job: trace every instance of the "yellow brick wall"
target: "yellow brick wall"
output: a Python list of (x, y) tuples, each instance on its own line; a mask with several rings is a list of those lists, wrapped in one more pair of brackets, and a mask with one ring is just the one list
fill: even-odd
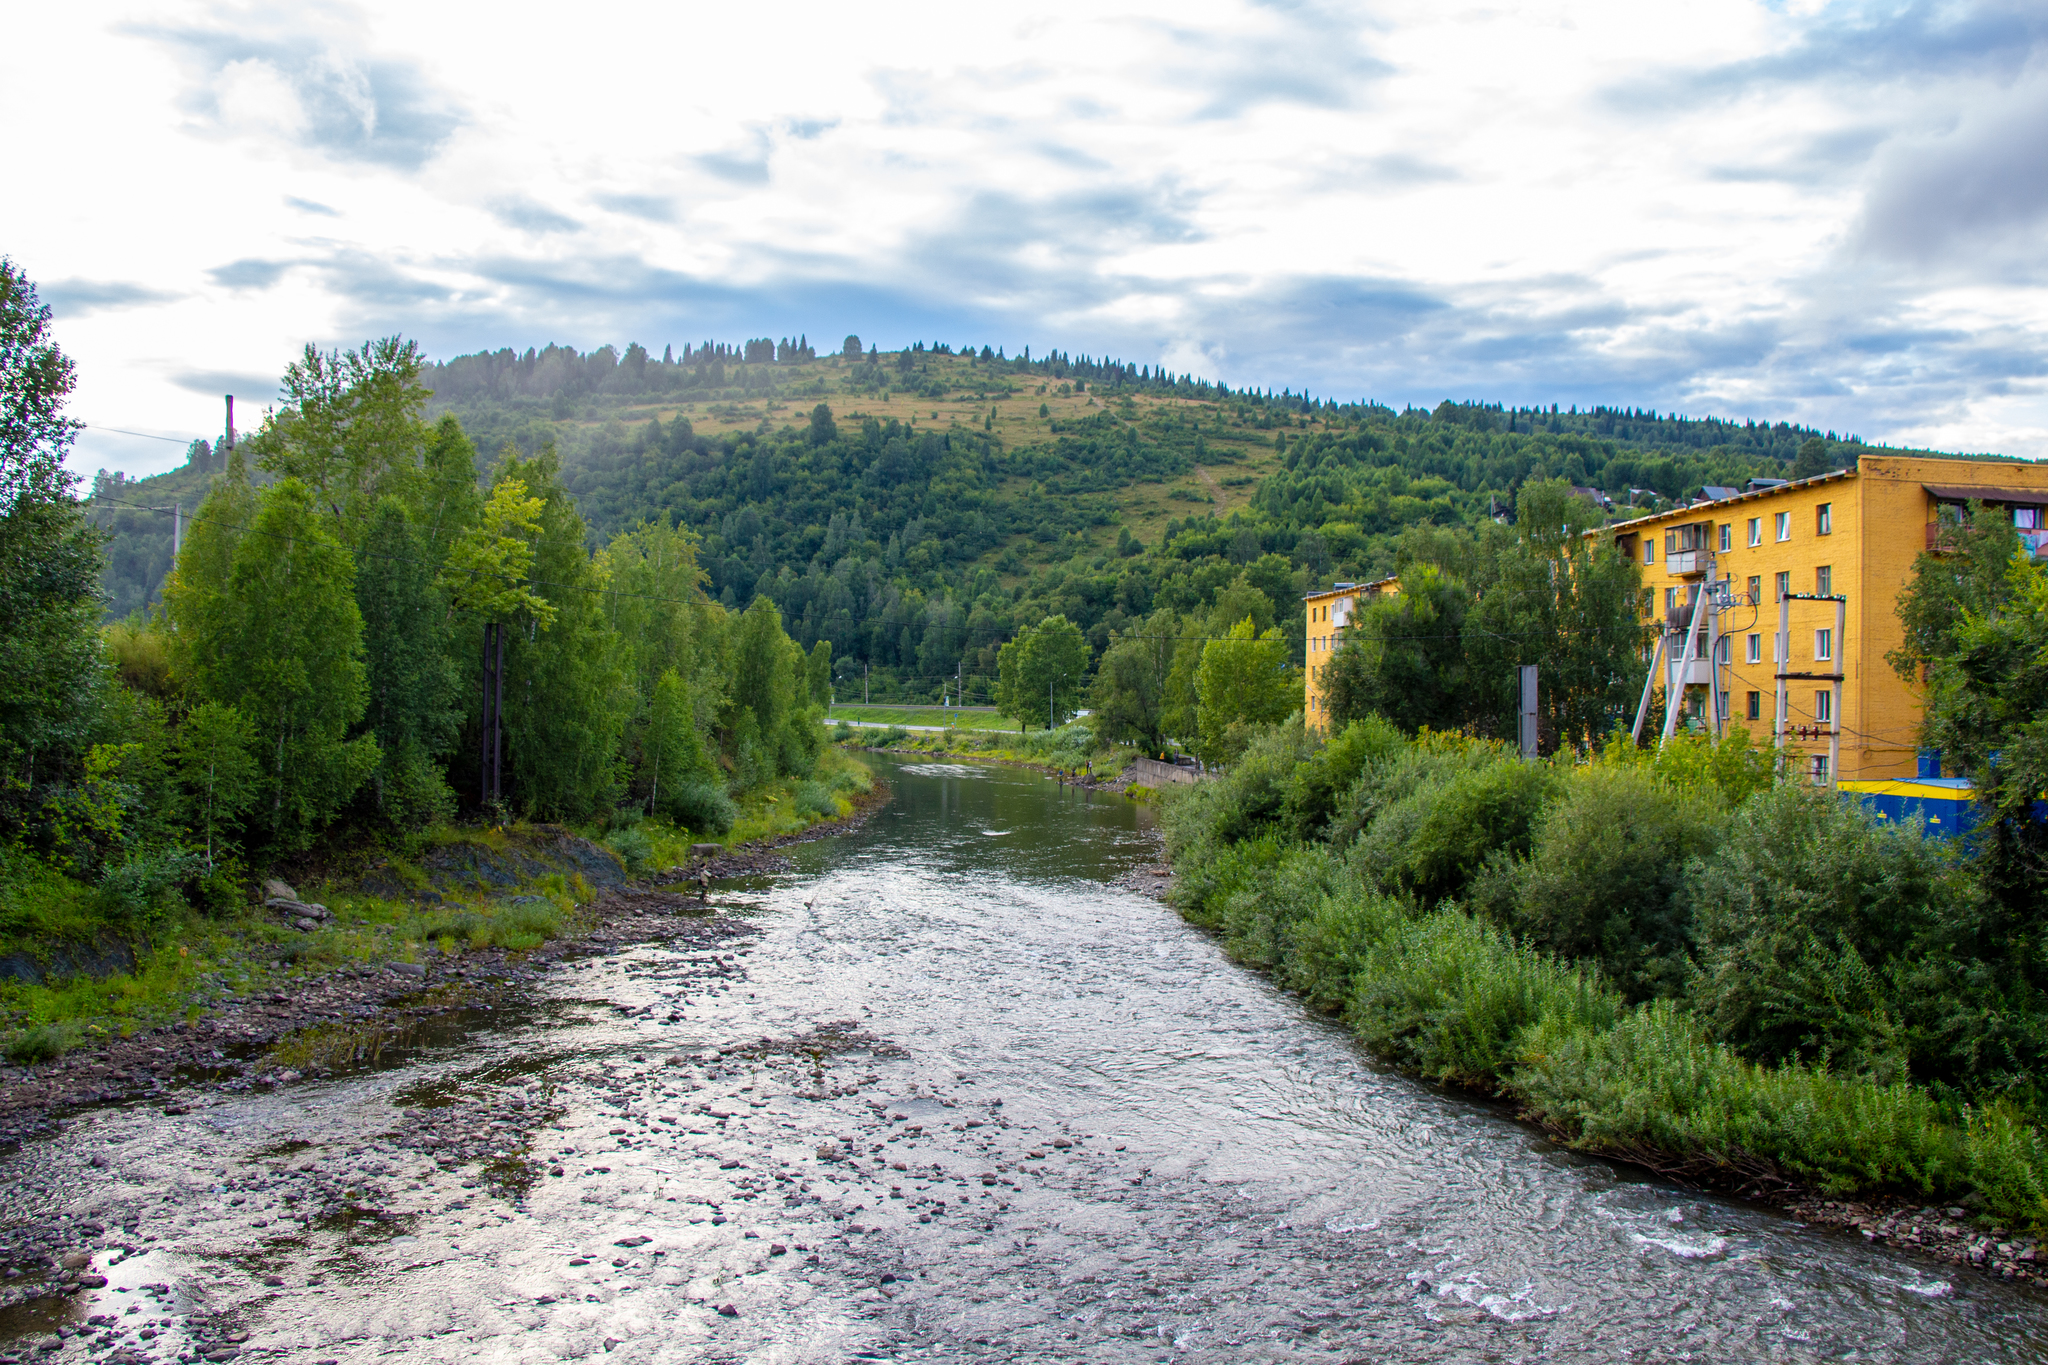
[(1348, 611), (1344, 604), (1357, 602), (1362, 595), (1357, 588), (1349, 588), (1308, 595), (1305, 599), (1305, 622), (1306, 630), (1304, 723), (1309, 730), (1321, 732), (1328, 729), (1325, 670), (1333, 657), (1340, 629), (1337, 619)]

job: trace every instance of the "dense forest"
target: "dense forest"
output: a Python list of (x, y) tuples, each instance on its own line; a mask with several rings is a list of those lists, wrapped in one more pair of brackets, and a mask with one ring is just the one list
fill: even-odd
[[(1427, 412), (1230, 387), (1115, 360), (922, 343), (885, 355), (851, 337), (822, 355), (803, 336), (663, 348), (501, 350), (421, 365), (427, 417), (456, 416), (477, 449), (480, 476), (508, 449), (527, 459), (553, 448), (560, 482), (588, 526), (591, 548), (646, 521), (693, 531), (709, 597), (734, 612), (768, 596), (806, 650), (826, 641), (843, 672), (859, 671), (876, 699), (991, 699), (998, 684), (997, 651), (1021, 627), (1058, 614), (1079, 625), (1095, 654), (1159, 610), (1206, 615), (1224, 588), (1243, 579), (1266, 596), (1261, 625), (1278, 627), (1301, 664), (1304, 629), (1293, 606), (1309, 585), (1392, 573), (1405, 531), (1509, 520), (1523, 485), (1558, 478), (1613, 502), (1612, 518), (1688, 496), (1703, 486), (1852, 465), (1862, 442), (1791, 425), (1689, 418), (1634, 408), (1540, 409), (1448, 401)], [(172, 514), (173, 503), (190, 513), (223, 458), (220, 441), (195, 443), (187, 467), (149, 481), (101, 477), (92, 515), (113, 534), (105, 590), (115, 617), (156, 601), (171, 558)], [(1170, 512), (1134, 534), (1135, 502)]]

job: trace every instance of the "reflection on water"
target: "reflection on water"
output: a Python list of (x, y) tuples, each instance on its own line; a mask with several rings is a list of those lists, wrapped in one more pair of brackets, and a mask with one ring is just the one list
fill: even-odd
[[(912, 763), (891, 768), (895, 799), (853, 837), (799, 846), (795, 873), (723, 887), (724, 909), (749, 920), (722, 942), (657, 943), (553, 974), (544, 998), (390, 1068), (222, 1103), (177, 1125), (153, 1111), (111, 1111), (16, 1159), (11, 1188), (93, 1198), (76, 1173), (82, 1147), (113, 1152), (161, 1274), (250, 1333), (246, 1346), (297, 1358), (694, 1359), (1298, 1360), (2040, 1360), (2040, 1298), (1563, 1153), (1491, 1107), (1441, 1095), (1370, 1065), (1340, 1032), (1230, 963), (1166, 909), (1108, 883), (1157, 857), (1144, 808), (1001, 768)], [(461, 1143), (434, 1147), (404, 1117), (425, 1102)], [(522, 1187), (484, 1179), (496, 1161), (534, 1174)], [(149, 1201), (162, 1189), (184, 1189), (175, 1213)]]

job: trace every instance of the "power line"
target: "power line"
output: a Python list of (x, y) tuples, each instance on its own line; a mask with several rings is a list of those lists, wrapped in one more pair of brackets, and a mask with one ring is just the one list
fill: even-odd
[(80, 422), (82, 428), (106, 431), (149, 439), (154, 439), (188, 446), (192, 440), (200, 438), (169, 437), (115, 428), (109, 426)]

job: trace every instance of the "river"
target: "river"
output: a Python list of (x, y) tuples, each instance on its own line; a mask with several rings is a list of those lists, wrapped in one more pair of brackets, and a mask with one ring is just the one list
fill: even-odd
[(0, 1216), (17, 1221), (67, 1207), (108, 1285), (0, 1317), (0, 1356), (39, 1352), (59, 1324), (78, 1332), (36, 1359), (371, 1361), (1190, 1361), (2018, 1361), (2048, 1358), (2040, 1295), (1568, 1153), (1496, 1109), (1392, 1075), (1153, 900), (1111, 883), (1158, 858), (1145, 808), (1003, 768), (883, 762), (895, 798), (855, 834), (797, 847), (795, 872), (716, 888), (716, 924), (546, 971), (515, 1007), (475, 1013), (355, 1071), (266, 1093), (219, 1094), (179, 1116), (142, 1104), (89, 1111), (7, 1158)]

